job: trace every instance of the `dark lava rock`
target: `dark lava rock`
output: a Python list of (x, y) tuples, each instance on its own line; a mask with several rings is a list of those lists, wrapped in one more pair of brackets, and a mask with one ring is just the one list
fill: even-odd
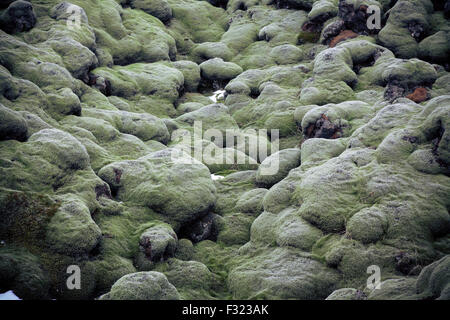
[(356, 8), (355, 8), (353, 4), (349, 4), (344, 0), (340, 0), (338, 6), (339, 10), (338, 15), (345, 23), (345, 29), (349, 29), (355, 32), (360, 33), (368, 33), (369, 31), (367, 27), (367, 20), (370, 15), (366, 12), (368, 7), (366, 5), (362, 5)]
[(326, 26), (323, 31), (323, 36), (324, 38), (323, 43), (328, 43), (330, 40), (331, 39), (337, 36), (343, 29), (345, 25), (344, 21), (342, 20), (338, 20)]
[(28, 128), (27, 124), (25, 120), (20, 113), (12, 110), (0, 104), (0, 140), (9, 140), (11, 139), (21, 141), (25, 141), (27, 138)]
[(29, 2), (20, 0), (12, 3), (7, 8), (3, 13), (0, 19), (0, 28), (9, 33), (16, 33), (30, 30), (35, 26), (36, 22), (36, 16), (34, 12), (32, 4)]
[(330, 121), (327, 116), (323, 115), (317, 120), (315, 124), (312, 124), (306, 128), (305, 133), (306, 138), (320, 138), (331, 139), (340, 138), (341, 128)]
[(206, 240), (216, 241), (218, 234), (220, 230), (220, 223), (221, 217), (215, 214), (210, 213), (205, 216), (195, 221), (184, 227), (180, 230), (179, 237), (182, 238), (186, 238), (190, 239), (194, 244), (201, 241)]
[(392, 102), (397, 99), (404, 96), (405, 90), (405, 89), (400, 86), (390, 84), (385, 88), (384, 98), (389, 101)]

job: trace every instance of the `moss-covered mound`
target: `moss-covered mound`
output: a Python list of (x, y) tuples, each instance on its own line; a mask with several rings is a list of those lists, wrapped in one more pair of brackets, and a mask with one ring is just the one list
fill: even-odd
[[(101, 0), (39, 1), (10, 0), (0, 3), (0, 292), (11, 290), (21, 299), (326, 299), (330, 300), (425, 299), (449, 299), (450, 209), (450, 45), (449, 2), (425, 0), (398, 1), (378, 0)], [(380, 270), (380, 286), (367, 286), (371, 270)], [(380, 24), (374, 28), (369, 6), (379, 6)], [(69, 285), (79, 270), (80, 284)]]

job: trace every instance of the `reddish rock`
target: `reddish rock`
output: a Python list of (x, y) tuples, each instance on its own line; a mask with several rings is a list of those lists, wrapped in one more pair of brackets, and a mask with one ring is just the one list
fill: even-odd
[(329, 45), (329, 47), (334, 47), (340, 42), (349, 39), (354, 38), (358, 36), (359, 35), (351, 30), (344, 30), (342, 31), (341, 31), (339, 35), (338, 35), (332, 39)]
[(414, 89), (414, 92), (406, 96), (409, 99), (417, 103), (420, 103), (427, 100), (429, 96), (428, 95), (427, 89), (422, 87), (421, 87)]
[(309, 139), (310, 138), (316, 138), (335, 139), (340, 138), (342, 131), (340, 127), (332, 123), (327, 116), (323, 114), (315, 123), (308, 126), (305, 131), (305, 138)]

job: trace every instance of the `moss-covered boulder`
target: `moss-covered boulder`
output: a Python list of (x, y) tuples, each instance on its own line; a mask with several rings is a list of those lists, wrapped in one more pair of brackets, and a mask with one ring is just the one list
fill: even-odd
[(180, 61), (176, 61), (172, 63), (172, 66), (179, 70), (183, 73), (184, 79), (184, 88), (186, 91), (193, 92), (197, 91), (201, 78), (200, 73), (200, 67), (195, 63), (191, 61), (185, 60)]
[(130, 3), (133, 8), (144, 10), (143, 11), (154, 16), (160, 20), (165, 23), (169, 22), (172, 17), (172, 10), (169, 4), (166, 0), (135, 0)]
[(233, 58), (233, 53), (228, 47), (225, 43), (219, 42), (203, 42), (195, 47), (195, 48), (192, 52), (192, 58), (195, 62), (200, 63), (204, 62), (208, 60), (216, 58), (220, 58), (224, 61), (229, 61)]
[(0, 249), (0, 290), (2, 291), (12, 289), (17, 296), (21, 299), (49, 299), (50, 280), (46, 271), (39, 260), (39, 258), (24, 249), (2, 245)]
[(303, 251), (310, 251), (315, 243), (322, 237), (323, 233), (312, 225), (300, 217), (294, 208), (289, 207), (276, 214), (268, 212), (263, 212), (253, 223), (251, 227), (251, 240), (252, 244), (258, 244), (275, 245), (282, 247), (288, 246), (297, 248)]
[[(149, 207), (166, 216), (178, 227), (182, 224), (193, 220), (207, 213), (207, 210), (215, 204), (215, 188), (211, 179), (209, 171), (206, 166), (177, 150), (168, 149), (152, 153), (137, 160), (116, 162), (102, 168), (99, 172), (99, 176), (108, 183), (118, 199)], [(196, 185), (192, 190), (192, 183)]]
[(150, 228), (146, 230), (140, 235), (139, 242), (139, 252), (138, 260), (140, 269), (144, 268), (147, 261), (153, 262), (157, 262), (165, 260), (174, 255), (175, 251), (176, 251), (178, 238), (170, 226), (162, 225), (157, 225)]
[(134, 263), (131, 259), (125, 258), (118, 255), (108, 254), (109, 255), (104, 255), (99, 259), (89, 262), (94, 269), (91, 275), (95, 276), (95, 290), (100, 293), (105, 293), (109, 291), (114, 283), (122, 277), (128, 274), (131, 274), (137, 272), (136, 268), (133, 263)]
[(101, 236), (101, 231), (92, 219), (89, 210), (86, 205), (75, 200), (72, 200), (62, 205), (52, 218), (48, 226), (47, 231), (46, 240), (52, 250), (69, 255), (75, 255), (90, 252), (99, 243)]
[(381, 239), (387, 229), (388, 225), (387, 217), (380, 211), (378, 211), (376, 207), (372, 207), (360, 211), (351, 217), (347, 224), (347, 232), (351, 238), (355, 239), (364, 243), (376, 242)]
[(307, 140), (302, 144), (301, 149), (301, 160), (304, 165), (330, 159), (337, 156), (343, 152), (346, 148), (345, 144), (342, 140), (338, 139), (311, 138)]
[(431, 297), (435, 299), (442, 300), (448, 300), (450, 296), (449, 274), (450, 262), (450, 257), (447, 255), (441, 259), (425, 267), (420, 274), (418, 278), (416, 287), (419, 294), (426, 297)]
[(53, 93), (48, 94), (48, 99), (49, 103), (48, 112), (55, 114), (55, 118), (66, 115), (77, 115), (77, 116), (81, 115), (81, 104), (78, 96), (74, 94), (72, 90), (68, 88), (63, 88)]
[(271, 50), (270, 54), (274, 59), (274, 61), (278, 64), (289, 64), (296, 63), (302, 60), (303, 56), (303, 52), (297, 47), (292, 45), (286, 44), (287, 45), (282, 45), (275, 47)]
[(365, 294), (361, 291), (353, 288), (344, 288), (336, 290), (333, 293), (328, 296), (325, 300), (364, 300), (367, 298)]
[(257, 215), (262, 213), (263, 209), (262, 200), (267, 192), (269, 190), (262, 188), (256, 188), (258, 189), (253, 189), (241, 195), (236, 204), (235, 209), (238, 212), (242, 212), (249, 213)]
[(17, 73), (21, 75), (24, 78), (31, 81), (41, 88), (45, 90), (68, 88), (76, 90), (79, 84), (75, 80), (67, 69), (57, 64), (49, 62), (44, 62), (34, 59), (17, 65)]
[(62, 36), (58, 38), (55, 36), (54, 38), (48, 41), (48, 43), (53, 50), (61, 56), (64, 65), (75, 78), (81, 79), (85, 80), (88, 76), (88, 71), (94, 68), (98, 65), (98, 60), (96, 56), (90, 49), (78, 42), (68, 37)]
[(227, 129), (232, 130), (237, 129), (238, 127), (235, 120), (230, 114), (228, 107), (222, 104), (210, 104), (194, 111), (182, 115), (175, 120), (181, 123), (187, 124), (193, 126), (196, 121), (201, 124), (201, 128), (204, 132), (209, 129), (215, 129), (221, 132), (225, 133)]
[(204, 62), (200, 64), (202, 78), (212, 81), (216, 80), (217, 81), (228, 81), (234, 78), (244, 71), (239, 65), (230, 62), (226, 62), (219, 58), (215, 58)]
[(165, 275), (161, 273), (152, 271), (142, 272), (129, 274), (121, 278), (111, 287), (111, 291), (99, 298), (102, 300), (179, 300), (180, 296), (175, 287), (170, 283)]
[(12, 110), (0, 104), (0, 140), (14, 139), (20, 141), (26, 140), (28, 131), (28, 127), (27, 123), (20, 113)]
[[(174, 31), (173, 33), (178, 35), (176, 38), (178, 46), (187, 51), (194, 46), (194, 43), (211, 42), (219, 41), (226, 28), (227, 22), (227, 16), (222, 8), (214, 7), (206, 1), (185, 0), (185, 1), (168, 0), (173, 12), (173, 19), (171, 22), (170, 30)], [(208, 28), (203, 27), (208, 24)]]
[(187, 103), (183, 103), (178, 106), (177, 109), (178, 114), (183, 115), (181, 114), (187, 113), (198, 110), (204, 106), (202, 103), (194, 102), (185, 102)]
[(450, 47), (449, 43), (450, 37), (450, 31), (440, 31), (426, 38), (420, 42), (418, 50), (418, 56), (424, 60), (442, 64), (450, 55)]
[(221, 130), (214, 128), (206, 129), (203, 138), (195, 136), (192, 138), (188, 131), (182, 130), (177, 130), (172, 133), (172, 139), (171, 146), (194, 156), (198, 160), (207, 166), (211, 173), (215, 173), (230, 170), (251, 170), (259, 168), (256, 160), (246, 154), (242, 148), (234, 148), (234, 146), (227, 147), (227, 141), (233, 143), (234, 134), (228, 134), (227, 130)]
[(321, 105), (329, 103), (337, 103), (342, 102), (348, 100), (353, 100), (354, 94), (353, 90), (346, 83), (342, 81), (335, 81), (323, 79), (313, 79), (305, 81), (300, 95), (300, 99), (301, 103), (305, 105), (314, 104)]
[(80, 22), (84, 23), (88, 23), (88, 18), (86, 13), (84, 9), (81, 7), (75, 4), (68, 2), (64, 1), (54, 6), (50, 9), (50, 16), (55, 19), (58, 20), (68, 20), (73, 13), (78, 13), (79, 15)]
[(189, 239), (179, 239), (177, 248), (175, 252), (175, 258), (180, 259), (178, 260), (188, 261), (192, 260), (195, 251), (194, 247), (192, 243)]
[(130, 65), (123, 67), (118, 66), (113, 68), (98, 68), (93, 70), (93, 74), (100, 76), (109, 81), (111, 94), (121, 97), (131, 97), (138, 93), (156, 96), (161, 99), (166, 99), (172, 102), (177, 99), (184, 82), (184, 77), (182, 72), (174, 68), (172, 68), (160, 63), (146, 64), (141, 64)]
[(256, 188), (256, 183), (255, 178), (256, 174), (256, 170), (248, 170), (244, 171), (232, 172), (223, 179), (217, 180), (214, 182), (217, 189), (217, 201), (214, 210), (217, 213), (222, 214), (232, 212), (237, 212), (234, 210), (236, 203), (237, 199), (243, 194), (248, 191), (252, 189)]
[(39, 155), (43, 158), (63, 169), (82, 169), (89, 166), (89, 156), (86, 150), (79, 141), (69, 134), (63, 131), (55, 129), (44, 129), (32, 135), (28, 141), (33, 147), (35, 153)]
[(237, 299), (287, 299), (291, 298), (300, 299), (324, 299), (334, 290), (340, 276), (334, 271), (307, 257), (304, 257), (293, 250), (286, 248), (278, 248), (257, 256), (239, 266), (231, 271), (228, 280), (229, 286), (233, 293), (233, 297)]
[(169, 132), (165, 123), (163, 120), (153, 115), (146, 113), (137, 113), (125, 111), (119, 111), (91, 109), (86, 109), (84, 113), (85, 117), (90, 117), (107, 121), (114, 127), (121, 132), (125, 134), (129, 134), (137, 137), (144, 141), (153, 140), (158, 141), (164, 144), (168, 142), (170, 138)]
[(418, 42), (424, 38), (430, 31), (430, 23), (429, 14), (433, 12), (433, 5), (431, 1), (421, 0), (414, 1), (398, 1), (390, 11), (389, 17), (385, 27), (379, 32), (379, 39), (382, 45), (393, 51), (398, 56), (404, 58), (411, 58), (417, 56)]
[(301, 151), (298, 149), (285, 149), (272, 154), (263, 161), (258, 169), (256, 177), (256, 182), (261, 185), (270, 187), (284, 178), (288, 174), (290, 170), (299, 166), (300, 162)]
[(196, 261), (184, 261), (176, 259), (170, 259), (167, 263), (167, 270), (163, 271), (170, 283), (176, 287), (182, 299), (196, 300), (199, 299), (212, 299), (210, 293), (216, 284), (217, 281), (215, 275), (203, 263)]
[(217, 241), (226, 245), (242, 245), (246, 243), (250, 240), (250, 228), (254, 218), (246, 214), (238, 213), (230, 213), (223, 216), (222, 226), (217, 238)]
[(415, 289), (416, 278), (402, 278), (398, 279), (389, 279), (384, 281), (380, 283), (380, 289), (375, 289), (369, 294), (368, 299), (371, 300), (417, 300), (417, 297)]

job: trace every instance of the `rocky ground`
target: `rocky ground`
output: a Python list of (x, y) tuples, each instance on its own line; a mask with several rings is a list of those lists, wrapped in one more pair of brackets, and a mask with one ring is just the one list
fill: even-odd
[[(0, 292), (10, 290), (23, 299), (450, 299), (450, 145), (450, 1), (412, 0), (99, 0), (62, 2), (54, 0), (20, 1), (2, 0), (0, 8)], [(202, 129), (233, 130), (238, 137), (252, 138), (252, 129), (279, 129), (279, 153), (254, 157), (245, 139), (231, 146), (209, 140), (194, 130), (194, 121), (202, 121)], [(192, 146), (183, 139), (187, 133), (196, 134), (195, 141), (228, 159), (242, 156), (247, 163), (214, 163), (192, 160)], [(81, 287), (70, 290), (67, 285), (67, 267), (75, 265), (81, 269)], [(377, 266), (382, 273), (380, 289), (367, 288), (369, 266)], [(367, 28), (372, 6), (380, 7), (381, 29)], [(278, 173), (266, 176), (261, 168), (280, 158)], [(226, 91), (216, 104), (210, 98), (217, 89)], [(272, 138), (260, 136), (258, 142), (267, 145)]]

